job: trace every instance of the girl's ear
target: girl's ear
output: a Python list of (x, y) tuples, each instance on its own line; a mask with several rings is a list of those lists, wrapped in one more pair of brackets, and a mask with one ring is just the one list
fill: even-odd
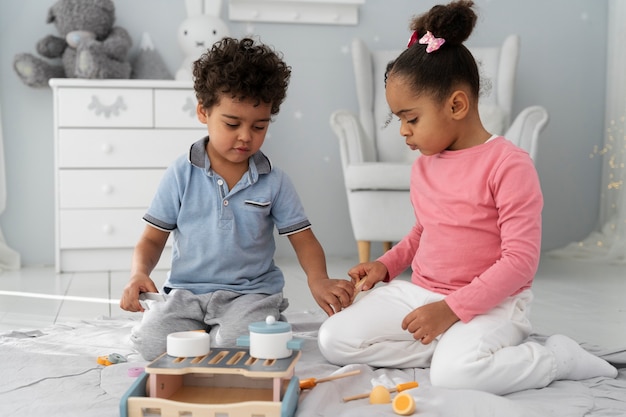
[(461, 90), (455, 90), (451, 95), (448, 101), (451, 111), (453, 119), (460, 120), (467, 116), (468, 111), (469, 113), (470, 103), (469, 98), (465, 91)]
[(207, 124), (208, 116), (209, 116), (209, 112), (206, 108), (205, 109), (201, 103), (198, 103), (196, 109), (197, 116), (199, 121), (204, 124)]

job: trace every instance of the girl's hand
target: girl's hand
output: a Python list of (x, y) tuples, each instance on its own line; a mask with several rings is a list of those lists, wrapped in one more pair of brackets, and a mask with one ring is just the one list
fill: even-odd
[(368, 262), (359, 264), (349, 270), (348, 274), (351, 278), (353, 283), (358, 290), (362, 291), (366, 291), (374, 287), (379, 282), (388, 278), (388, 271), (385, 265), (377, 260), (373, 262)]
[(402, 328), (412, 333), (414, 338), (424, 344), (429, 344), (438, 336), (443, 333), (456, 322), (460, 319), (455, 314), (450, 308), (444, 300), (425, 305), (414, 310), (405, 317), (402, 323)]
[(342, 279), (328, 279), (315, 279), (309, 281), (309, 286), (312, 294), (315, 300), (322, 309), (330, 316), (349, 306), (352, 302), (355, 291), (354, 285), (349, 281)]

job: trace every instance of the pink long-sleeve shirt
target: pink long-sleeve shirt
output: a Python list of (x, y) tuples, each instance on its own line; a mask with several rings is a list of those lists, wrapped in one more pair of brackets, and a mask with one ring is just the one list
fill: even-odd
[(539, 263), (541, 236), (541, 215), (543, 200), (538, 176), (533, 163), (528, 154), (501, 136), (480, 145), (463, 150), (446, 151), (430, 156), (419, 156), (412, 167), (410, 194), (417, 222), (405, 238), (378, 259), (387, 267), (391, 280), (411, 266), (413, 283), (429, 290), (446, 295), (445, 301), (462, 322), (467, 322), (477, 315), (487, 312), (508, 297), (530, 288)]

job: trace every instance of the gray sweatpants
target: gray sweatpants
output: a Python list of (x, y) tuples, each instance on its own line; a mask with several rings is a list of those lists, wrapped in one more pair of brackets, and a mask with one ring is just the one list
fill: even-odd
[(237, 337), (249, 334), (248, 325), (254, 322), (264, 322), (267, 316), (272, 315), (278, 320), (281, 314), (288, 306), (288, 300), (283, 298), (283, 293), (270, 295), (262, 294), (239, 294), (234, 292), (222, 290), (210, 293), (196, 295), (188, 290), (172, 290), (165, 302), (152, 303), (149, 310), (145, 310), (141, 323), (134, 327), (131, 332), (131, 340), (134, 346), (144, 359), (150, 361), (155, 359), (166, 351), (166, 342), (168, 333), (205, 329), (210, 326), (211, 347), (235, 347)]

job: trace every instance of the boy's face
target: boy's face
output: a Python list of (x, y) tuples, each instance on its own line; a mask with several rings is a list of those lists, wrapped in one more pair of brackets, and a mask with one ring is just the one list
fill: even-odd
[(260, 149), (264, 141), (271, 119), (271, 104), (262, 102), (258, 103), (253, 100), (233, 98), (223, 93), (218, 103), (209, 109), (204, 109), (200, 103), (197, 107), (198, 119), (207, 126), (210, 139), (207, 149), (213, 165), (215, 157), (222, 163), (231, 164), (247, 164), (248, 158)]

